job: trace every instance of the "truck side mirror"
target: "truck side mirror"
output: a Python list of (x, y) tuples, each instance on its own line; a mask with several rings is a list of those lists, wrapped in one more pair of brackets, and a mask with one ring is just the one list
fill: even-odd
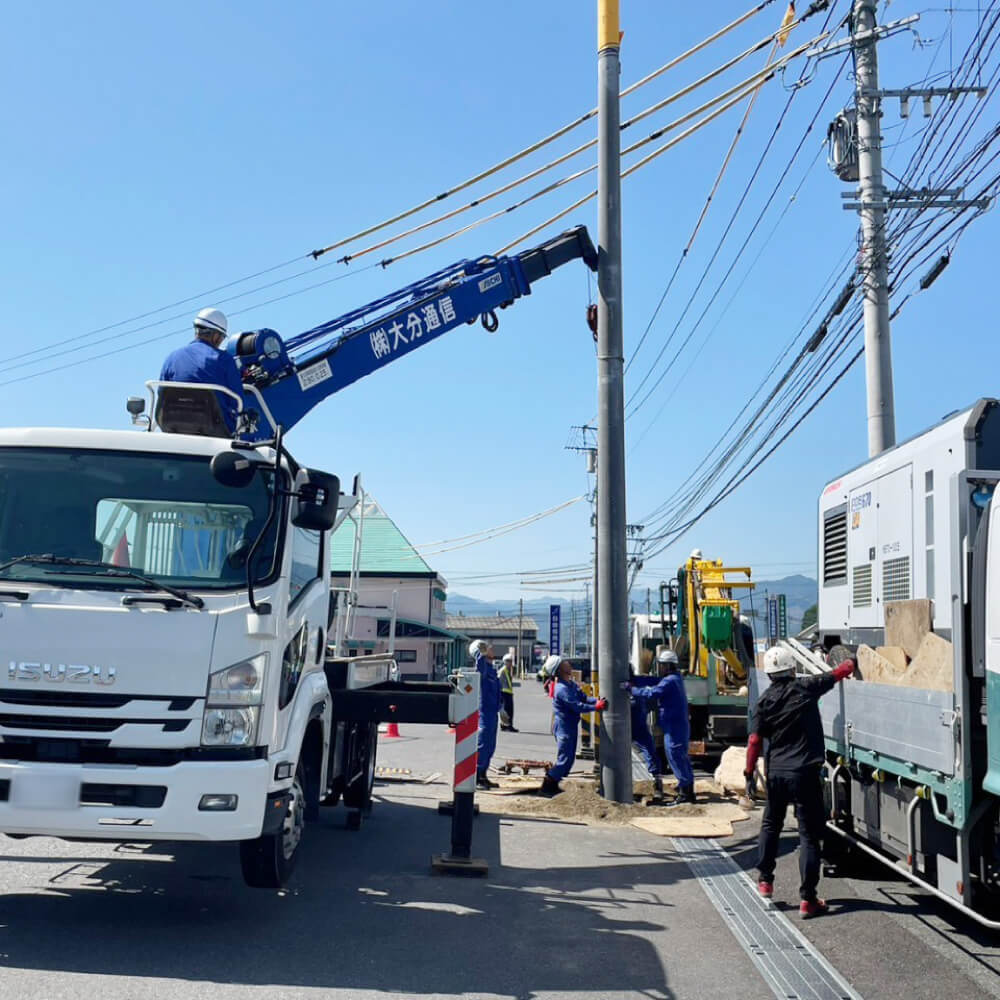
[(309, 530), (322, 531), (330, 530), (334, 526), (339, 508), (340, 492), (339, 478), (333, 475), (310, 469), (302, 469), (297, 474), (295, 484), (292, 523), (295, 527)]
[(213, 456), (210, 463), (211, 472), (216, 481), (225, 486), (235, 488), (246, 488), (252, 481), (256, 472), (256, 463), (246, 455), (236, 451), (222, 451)]

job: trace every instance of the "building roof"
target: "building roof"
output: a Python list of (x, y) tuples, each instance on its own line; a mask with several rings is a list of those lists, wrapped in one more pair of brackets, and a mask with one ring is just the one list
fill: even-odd
[[(447, 615), (447, 629), (461, 632), (474, 638), (487, 638), (492, 635), (511, 635), (518, 631), (519, 619), (517, 615), (506, 617), (488, 616)], [(538, 634), (538, 625), (532, 618), (524, 617), (521, 620), (521, 630), (526, 641), (532, 632)]]
[[(369, 494), (364, 499), (361, 552), (359, 571), (363, 573), (376, 573), (389, 575), (418, 573), (436, 575), (393, 521)], [(330, 562), (332, 573), (348, 573), (351, 569), (356, 528), (356, 521), (348, 516), (333, 535), (330, 544)]]
[[(425, 622), (412, 619), (396, 618), (396, 637), (439, 638), (457, 640), (469, 640), (469, 636), (459, 632), (443, 629)], [(377, 629), (379, 637), (387, 637), (389, 633), (390, 618), (380, 617), (377, 621)]]

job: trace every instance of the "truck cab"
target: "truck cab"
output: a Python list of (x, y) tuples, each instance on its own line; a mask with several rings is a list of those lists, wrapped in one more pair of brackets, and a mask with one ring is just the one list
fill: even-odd
[(395, 664), (384, 656), (353, 665), (327, 656), (330, 603), (328, 537), (356, 499), (341, 494), (336, 477), (300, 467), (279, 443), (253, 445), (206, 435), (50, 428), (0, 430), (0, 629), (5, 653), (0, 691), (0, 831), (13, 836), (42, 835), (81, 839), (238, 841), (245, 880), (255, 886), (283, 886), (291, 870), (306, 822), (321, 804), (343, 800), (359, 814), (370, 802), (376, 739), (375, 721), (335, 718), (334, 693), (395, 682)]

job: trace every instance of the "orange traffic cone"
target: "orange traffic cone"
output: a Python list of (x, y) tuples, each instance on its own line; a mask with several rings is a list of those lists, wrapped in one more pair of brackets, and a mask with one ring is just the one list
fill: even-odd
[(401, 738), (401, 735), (399, 731), (398, 723), (394, 722), (389, 722), (387, 725), (386, 731), (384, 735), (388, 738)]

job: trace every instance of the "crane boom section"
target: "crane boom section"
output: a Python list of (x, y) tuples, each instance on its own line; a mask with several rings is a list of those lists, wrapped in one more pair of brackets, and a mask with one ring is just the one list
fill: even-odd
[[(522, 254), (462, 261), (284, 342), (273, 330), (261, 330), (236, 336), (228, 346), (239, 362), (245, 383), (253, 384), (267, 408), (260, 416), (256, 428), (241, 435), (250, 440), (264, 440), (274, 435), (271, 419), (287, 431), (324, 399), (457, 327), (480, 319), (488, 331), (497, 329), (496, 311), (531, 293), (532, 283), (565, 263), (581, 257), (592, 270), (596, 270), (597, 255), (585, 227), (578, 227)], [(248, 395), (247, 408), (256, 405)]]

